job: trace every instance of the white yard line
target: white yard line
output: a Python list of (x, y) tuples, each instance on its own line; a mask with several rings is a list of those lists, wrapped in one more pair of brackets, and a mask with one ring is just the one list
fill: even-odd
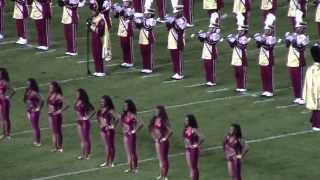
[[(259, 143), (268, 141), (277, 140), (289, 137), (307, 134), (315, 133), (317, 133), (311, 130), (302, 130), (304, 131), (299, 131), (295, 132), (282, 134), (273, 136), (270, 136), (262, 138), (254, 139), (246, 141), (248, 144)], [(106, 168), (92, 168), (90, 169), (86, 169), (77, 171), (73, 171), (59, 174), (57, 174), (50, 176), (41, 177), (37, 178), (33, 178), (32, 180), (45, 180), (59, 178), (69, 176), (77, 175), (96, 171), (101, 170)], [(219, 150), (223, 148), (220, 144), (219, 146), (214, 146), (207, 148), (202, 149), (201, 151), (204, 152)], [(144, 159), (139, 161), (139, 163), (143, 163), (152, 161), (156, 161), (159, 159), (156, 157), (152, 157), (150, 158)], [(168, 156), (171, 158), (180, 156), (184, 156), (185, 155), (184, 151), (179, 153), (171, 154)], [(120, 163), (115, 165), (115, 167), (120, 167), (125, 166), (128, 164), (126, 163)]]
[(162, 75), (160, 74), (151, 74), (149, 75), (144, 75), (140, 77), (143, 79), (151, 78), (154, 77), (158, 77)]
[(204, 86), (206, 84), (204, 83), (197, 83), (199, 84), (194, 84), (185, 86), (183, 87), (190, 88), (195, 87)]
[(2, 42), (1, 40), (0, 45), (12, 44), (15, 44), (16, 41), (12, 40), (13, 41), (4, 41)]
[(209, 90), (206, 92), (211, 93), (221, 92), (228, 91), (231, 89), (227, 88), (223, 88), (221, 89)]
[(183, 81), (181, 80), (168, 80), (161, 82), (165, 84), (175, 83), (179, 81)]
[(37, 55), (43, 55), (41, 54), (51, 53), (56, 51), (56, 49), (50, 49), (47, 51), (41, 51), (34, 53)]
[(288, 105), (276, 106), (276, 109), (286, 109), (292, 107), (297, 107), (300, 105), (295, 104), (292, 104)]
[(253, 104), (259, 104), (263, 103), (272, 102), (276, 100), (273, 98), (269, 98), (271, 99), (267, 99), (255, 101), (254, 100)]

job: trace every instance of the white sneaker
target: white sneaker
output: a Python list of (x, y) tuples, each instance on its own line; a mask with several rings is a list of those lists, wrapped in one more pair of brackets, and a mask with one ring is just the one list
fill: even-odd
[(205, 84), (208, 86), (216, 86), (216, 83), (208, 82)]
[(48, 46), (38, 46), (37, 49), (41, 50), (46, 51), (49, 49)]
[(143, 73), (150, 74), (152, 73), (152, 70), (146, 69), (143, 69), (139, 72)]
[(186, 26), (190, 28), (190, 27), (194, 27), (194, 24), (190, 24), (188, 22)]
[(100, 73), (96, 72), (92, 74), (97, 77), (103, 77), (107, 75), (104, 73)]
[(25, 45), (28, 43), (27, 39), (20, 37), (16, 42), (16, 44)]
[(176, 73), (176, 74), (172, 76), (172, 79), (178, 80), (182, 80), (184, 76), (180, 75)]
[(108, 164), (105, 162), (99, 165), (100, 167), (104, 167)]
[(273, 97), (273, 93), (266, 91), (265, 91), (260, 95), (267, 97)]
[(4, 35), (0, 34), (0, 40), (4, 39)]
[(112, 56), (106, 56), (105, 58), (105, 62), (106, 60), (107, 62), (112, 60)]
[(126, 67), (127, 67), (128, 63), (123, 63), (119, 66)]
[(248, 89), (238, 88), (235, 90), (238, 92), (246, 92), (247, 90)]
[(126, 67), (129, 68), (133, 67), (133, 64), (128, 64), (128, 62)]
[(312, 130), (315, 131), (320, 131), (320, 128), (314, 127), (312, 127)]
[(298, 103), (300, 105), (304, 105), (305, 103), (305, 101), (303, 99), (299, 98)]
[(71, 52), (67, 52), (64, 54), (71, 56), (77, 56), (79, 54), (77, 52), (73, 53)]
[(40, 147), (41, 145), (41, 143), (34, 142), (33, 145), (36, 147)]
[(60, 149), (58, 149), (57, 152), (63, 153), (64, 151), (62, 148)]

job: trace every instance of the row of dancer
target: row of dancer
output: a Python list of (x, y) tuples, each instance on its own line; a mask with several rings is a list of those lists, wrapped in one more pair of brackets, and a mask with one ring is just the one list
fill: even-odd
[[(100, 165), (101, 168), (107, 166), (114, 167), (114, 161), (116, 153), (115, 137), (118, 123), (119, 123), (123, 133), (123, 140), (129, 168), (123, 172), (128, 173), (138, 173), (138, 150), (137, 142), (139, 129), (143, 128), (143, 122), (137, 118), (137, 109), (135, 103), (129, 99), (124, 101), (123, 113), (121, 115), (116, 112), (112, 99), (105, 95), (101, 97), (99, 109), (96, 112), (94, 107), (91, 103), (85, 90), (80, 88), (76, 90), (77, 96), (74, 105), (74, 111), (76, 115), (76, 125), (80, 140), (81, 148), (81, 155), (77, 158), (80, 160), (89, 160), (91, 152), (91, 120), (96, 115), (100, 135), (105, 148), (105, 162)], [(169, 171), (169, 157), (170, 141), (173, 131), (170, 127), (169, 119), (164, 106), (157, 106), (148, 126), (149, 133), (154, 141), (155, 149), (160, 162), (160, 175), (157, 179), (167, 180)], [(61, 87), (57, 82), (51, 82), (49, 89), (49, 94), (47, 99), (48, 111), (49, 125), (52, 130), (52, 140), (54, 148), (52, 152), (64, 153), (63, 144), (63, 133), (62, 129), (63, 119), (63, 112), (68, 109), (68, 105), (66, 105)], [(190, 169), (190, 178), (193, 180), (199, 180), (199, 172), (198, 163), (201, 145), (204, 141), (204, 137), (199, 129), (196, 117), (189, 113), (185, 118), (185, 124), (183, 130), (183, 136), (187, 163)], [(241, 161), (248, 150), (247, 146), (242, 138), (240, 125), (233, 124), (230, 129), (224, 140), (224, 149), (230, 175), (233, 178), (241, 178)], [(44, 103), (39, 90), (37, 82), (32, 78), (27, 80), (28, 86), (25, 92), (24, 101), (27, 106), (27, 117), (31, 124), (34, 132), (35, 141), (34, 146), (41, 147), (41, 134), (39, 126), (40, 116)], [(4, 134), (1, 139), (10, 139), (10, 135)], [(0, 109), (9, 107), (2, 103), (1, 98), (1, 104)], [(5, 86), (2, 82), (1, 87), (3, 91)], [(2, 75), (6, 74), (6, 70), (2, 70)], [(5, 121), (2, 115), (1, 122)], [(6, 129), (4, 133), (8, 133)], [(10, 96), (14, 95), (11, 92)]]

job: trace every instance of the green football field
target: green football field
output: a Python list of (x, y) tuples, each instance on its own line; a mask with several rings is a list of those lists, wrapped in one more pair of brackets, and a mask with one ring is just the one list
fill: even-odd
[[(245, 137), (249, 141), (250, 150), (243, 164), (243, 175), (245, 180), (318, 180), (320, 176), (319, 166), (320, 162), (320, 142), (319, 135), (310, 131), (309, 114), (304, 107), (291, 105), (292, 95), (288, 74), (285, 66), (287, 50), (283, 45), (279, 44), (276, 49), (275, 84), (276, 96), (267, 100), (256, 95), (260, 89), (260, 80), (258, 62), (258, 50), (252, 42), (248, 49), (249, 59), (248, 82), (249, 92), (244, 95), (239, 95), (234, 92), (235, 84), (233, 77), (233, 70), (230, 65), (232, 49), (224, 42), (219, 45), (219, 57), (217, 70), (218, 86), (209, 88), (201, 85), (204, 81), (201, 56), (202, 44), (189, 36), (200, 29), (206, 30), (209, 22), (206, 12), (202, 10), (202, 1), (196, 1), (195, 6), (195, 27), (186, 31), (185, 68), (185, 79), (181, 81), (172, 81), (168, 78), (172, 75), (169, 53), (166, 48), (167, 30), (162, 24), (156, 28), (156, 42), (155, 55), (156, 69), (154, 74), (147, 76), (140, 75), (141, 61), (139, 46), (135, 35), (135, 67), (129, 70), (120, 68), (121, 54), (118, 40), (116, 36), (117, 20), (113, 19), (112, 37), (113, 59), (107, 66), (108, 76), (104, 78), (95, 78), (86, 76), (86, 39), (85, 20), (90, 14), (88, 8), (80, 9), (81, 21), (78, 34), (79, 56), (72, 58), (64, 57), (65, 44), (61, 22), (61, 8), (54, 6), (53, 11), (54, 16), (51, 25), (52, 47), (47, 53), (40, 53), (32, 47), (20, 47), (16, 45), (15, 25), (12, 16), (12, 5), (10, 1), (6, 8), (6, 39), (0, 43), (0, 66), (7, 68), (10, 73), (12, 84), (17, 91), (13, 98), (11, 116), (13, 129), (12, 140), (0, 141), (0, 180), (52, 179), (81, 180), (95, 179), (134, 180), (154, 180), (160, 173), (151, 137), (145, 127), (138, 134), (139, 171), (137, 175), (123, 174), (126, 167), (121, 131), (117, 129), (117, 138), (116, 167), (109, 169), (97, 167), (104, 161), (104, 151), (95, 119), (92, 128), (92, 160), (77, 160), (80, 150), (80, 144), (75, 125), (75, 116), (71, 107), (64, 115), (64, 153), (51, 153), (51, 132), (48, 127), (47, 108), (42, 109), (41, 123), (43, 147), (38, 148), (32, 147), (33, 137), (30, 123), (26, 120), (25, 106), (22, 101), (26, 78), (35, 77), (41, 85), (41, 92), (46, 98), (48, 90), (48, 82), (55, 80), (61, 82), (66, 99), (72, 107), (75, 99), (75, 90), (81, 87), (87, 90), (94, 105), (98, 107), (100, 97), (106, 94), (112, 96), (118, 111), (121, 112), (123, 101), (131, 97), (135, 102), (139, 111), (139, 117), (147, 127), (155, 106), (160, 104), (166, 106), (174, 133), (171, 140), (169, 180), (188, 180), (189, 176), (184, 154), (184, 146), (181, 134), (185, 115), (192, 112), (198, 119), (200, 127), (206, 138), (199, 163), (201, 180), (228, 180), (226, 162), (221, 148), (222, 140), (232, 122), (240, 123)], [(281, 0), (279, 4), (277, 24), (277, 35), (282, 38), (285, 32), (292, 29), (287, 17), (288, 1)], [(261, 31), (263, 27), (259, 7), (260, 1), (254, 0), (250, 30), (251, 34)], [(224, 36), (235, 31), (235, 20), (231, 15), (232, 2), (226, 0), (224, 12), (230, 15), (221, 23)], [(308, 33), (313, 43), (319, 38), (314, 21), (314, 9), (310, 4), (308, 15)], [(35, 30), (33, 22), (29, 19), (28, 34), (31, 45), (35, 45)], [(312, 63), (308, 49), (306, 53), (308, 64)]]

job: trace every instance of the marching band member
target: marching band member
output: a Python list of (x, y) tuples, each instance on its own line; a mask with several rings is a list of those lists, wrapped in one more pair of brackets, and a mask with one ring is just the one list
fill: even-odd
[(303, 78), (304, 72), (304, 68), (306, 64), (305, 55), (304, 56), (306, 47), (309, 43), (309, 38), (305, 33), (306, 25), (302, 20), (303, 13), (300, 11), (301, 12), (297, 13), (296, 22), (295, 32), (293, 33), (286, 33), (285, 37), (287, 46), (289, 49), (287, 61), (287, 67), (288, 67), (291, 80), (293, 89), (294, 97), (293, 103), (301, 105), (306, 103), (304, 101), (302, 98)]
[(26, 20), (29, 16), (28, 13), (27, 0), (14, 0), (15, 4), (14, 3), (13, 19), (15, 19), (16, 24), (16, 28), (18, 39), (16, 42), (16, 44), (25, 45), (28, 43), (26, 31)]
[(131, 18), (134, 13), (134, 9), (132, 7), (131, 9), (132, 0), (123, 0), (123, 6), (117, 5), (119, 4), (114, 4), (112, 8), (115, 13), (115, 17), (119, 19), (119, 23), (117, 35), (119, 36), (120, 40), (120, 44), (122, 49), (123, 57), (123, 63), (120, 65), (123, 67), (129, 68), (133, 67), (133, 51), (132, 47), (133, 33), (133, 29), (132, 25)]
[(24, 103), (26, 104), (27, 110), (27, 117), (31, 124), (34, 134), (34, 138), (35, 140), (33, 144), (36, 148), (41, 146), (41, 135), (39, 123), (40, 119), (40, 113), (43, 106), (43, 100), (40, 94), (39, 88), (38, 84), (35, 79), (31, 78), (27, 80), (27, 87), (25, 91), (24, 98)]
[(1, 41), (4, 37), (4, 14), (5, 8), (4, 10), (5, 4), (5, 0), (0, 0), (0, 39)]
[(218, 58), (218, 51), (216, 46), (219, 41), (221, 40), (220, 31), (219, 20), (219, 16), (218, 12), (214, 12), (211, 14), (211, 18), (208, 32), (202, 32), (198, 33), (198, 37), (199, 41), (204, 43), (202, 53), (202, 57), (203, 61), (206, 80), (207, 81), (206, 85), (209, 86), (215, 86), (216, 84), (216, 62)]
[(222, 10), (224, 6), (224, 0), (203, 0), (203, 9), (206, 10), (207, 10), (209, 16), (211, 16), (212, 13), (216, 12), (220, 13), (219, 12)]
[(311, 54), (315, 62), (307, 70), (304, 84), (303, 93), (303, 98), (306, 102), (306, 108), (312, 111), (311, 120), (312, 125), (312, 129), (316, 131), (320, 131), (320, 48), (319, 44), (315, 44), (311, 49)]
[(144, 13), (145, 14), (138, 13), (140, 14), (135, 14), (135, 16), (134, 20), (137, 28), (140, 29), (139, 39), (140, 49), (141, 54), (143, 62), (143, 68), (140, 73), (146, 73), (148, 74), (153, 72), (154, 58), (153, 59), (154, 53), (153, 54), (154, 42), (154, 34), (152, 30), (155, 25), (156, 25), (156, 21), (154, 18), (154, 9), (146, 9)]
[[(158, 12), (158, 17), (157, 20), (156, 18), (157, 22), (164, 22), (164, 19), (166, 15), (166, 0), (156, 0), (156, 4)], [(155, 0), (145, 0), (144, 8), (145, 10), (147, 9), (151, 9), (152, 5), (154, 1)]]
[(317, 23), (317, 28), (319, 36), (320, 34), (320, 0), (314, 0), (314, 4), (316, 8), (315, 22)]
[(261, 0), (261, 6), (260, 8), (262, 12), (263, 20), (264, 21), (265, 21), (267, 16), (269, 13), (276, 14), (277, 6), (277, 0)]
[(174, 12), (174, 17), (166, 17), (166, 22), (165, 20), (166, 26), (167, 26), (169, 31), (168, 36), (168, 48), (170, 52), (173, 68), (174, 76), (173, 74), (172, 79), (179, 80), (183, 79), (183, 51), (185, 43), (185, 32), (184, 32), (187, 26), (186, 20), (184, 16), (183, 15), (183, 5), (177, 5), (174, 9), (173, 14)]
[(295, 19), (296, 16), (298, 11), (304, 12), (303, 13), (303, 17), (305, 17), (307, 12), (307, 4), (308, 0), (288, 0), (290, 1), (289, 3), (288, 16), (291, 20), (292, 28), (293, 32), (296, 26), (296, 22), (297, 23)]
[(163, 180), (168, 180), (169, 162), (169, 157), (170, 140), (169, 140), (173, 133), (172, 132), (169, 121), (167, 113), (164, 106), (157, 106), (155, 110), (155, 114), (153, 118), (151, 120), (149, 126), (149, 131), (155, 143), (155, 148), (159, 159), (160, 169), (160, 176), (156, 179)]
[(31, 13), (30, 15), (31, 19), (35, 20), (35, 24), (37, 33), (38, 47), (36, 48), (40, 50), (47, 51), (49, 48), (49, 28), (51, 16), (51, 0), (33, 0), (32, 5)]
[(193, 16), (194, 4), (194, 0), (182, 0), (183, 10), (183, 14), (187, 21), (187, 27), (192, 27), (194, 26), (193, 21)]
[(251, 0), (234, 0), (233, 7), (233, 12), (235, 15), (240, 14), (242, 14), (243, 15), (245, 19), (244, 21), (244, 25), (247, 26), (249, 25), (250, 16), (251, 8)]
[(105, 95), (101, 97), (100, 104), (100, 108), (97, 113), (97, 118), (100, 129), (100, 135), (104, 145), (105, 149), (105, 162), (100, 165), (100, 167), (104, 167), (106, 166), (110, 167), (114, 167), (115, 150), (115, 137), (116, 133), (115, 130), (120, 118), (120, 116), (115, 110), (115, 108), (112, 100), (111, 97)]
[(68, 108), (67, 104), (65, 106), (63, 94), (61, 87), (57, 82), (54, 81), (50, 83), (49, 90), (49, 95), (47, 99), (49, 124), (52, 130), (52, 139), (54, 148), (51, 152), (63, 152), (63, 137), (62, 130), (63, 116), (62, 112)]
[(144, 0), (132, 0), (132, 5), (135, 12), (143, 13), (143, 9), (144, 5), (143, 2), (144, 4)]
[(79, 4), (79, 0), (59, 0), (58, 3), (63, 9), (62, 18), (61, 22), (64, 26), (64, 34), (66, 41), (67, 48), (66, 55), (75, 56), (78, 54), (77, 51), (77, 44), (76, 39), (77, 29), (77, 25), (79, 21), (79, 16), (77, 12), (77, 9)]
[(188, 166), (190, 171), (190, 176), (191, 180), (199, 180), (199, 171), (198, 164), (200, 153), (200, 147), (203, 142), (204, 142), (204, 138), (201, 132), (200, 132), (196, 118), (193, 114), (190, 114), (186, 116), (185, 121), (185, 126), (183, 131), (183, 135), (185, 147), (187, 163)]
[(88, 160), (90, 159), (91, 149), (91, 139), (90, 135), (91, 125), (90, 120), (93, 116), (95, 114), (93, 105), (90, 102), (87, 92), (83, 89), (82, 90), (81, 88), (77, 90), (77, 97), (76, 101), (74, 105), (74, 110), (76, 115), (77, 125), (77, 130), (79, 135), (81, 147), (81, 154), (82, 155), (78, 156), (79, 161), (84, 159)]
[(92, 54), (95, 64), (95, 72), (93, 75), (97, 77), (102, 77), (106, 75), (105, 72), (103, 62), (104, 58), (107, 57), (107, 53), (109, 48), (110, 37), (107, 23), (104, 14), (100, 11), (102, 11), (102, 1), (97, 1), (97, 2), (94, 8), (92, 8), (92, 13), (93, 15), (91, 19), (89, 20), (88, 25), (90, 29), (91, 33), (91, 46)]
[(132, 100), (129, 99), (124, 102), (124, 108), (123, 113), (121, 119), (121, 124), (123, 132), (123, 140), (126, 153), (128, 162), (129, 169), (128, 169), (123, 172), (127, 173), (131, 172), (135, 174), (138, 173), (138, 164), (137, 143), (137, 133), (143, 126), (142, 122), (140, 122), (137, 118), (137, 112), (135, 104)]
[(262, 82), (262, 91), (261, 95), (267, 97), (272, 97), (273, 95), (273, 76), (274, 54), (274, 47), (277, 41), (275, 35), (275, 22), (276, 18), (274, 14), (270, 13), (269, 13), (266, 18), (265, 24), (264, 31), (261, 35), (260, 33), (255, 34), (254, 38), (256, 41), (257, 46), (260, 50), (259, 59), (260, 70), (260, 74)]
[(11, 87), (9, 75), (6, 68), (0, 68), (0, 127), (2, 127), (3, 133), (4, 134), (0, 135), (0, 140), (5, 139), (9, 139), (12, 137), (10, 136), (11, 130), (10, 109), (10, 100), (15, 93), (15, 90)]
[(232, 180), (240, 180), (242, 179), (241, 174), (242, 160), (247, 153), (249, 149), (248, 146), (243, 139), (240, 125), (236, 124), (232, 124), (230, 128), (229, 133), (225, 136), (223, 144), (223, 148), (224, 152), (227, 162), (228, 173)]
[(238, 26), (237, 31), (239, 32), (235, 35), (232, 34), (228, 35), (227, 40), (229, 44), (233, 49), (231, 65), (234, 67), (234, 74), (236, 81), (237, 86), (236, 91), (239, 92), (243, 92), (247, 91), (246, 87), (247, 75), (247, 68), (248, 64), (247, 59), (247, 46), (251, 39), (247, 37), (248, 27), (249, 26), (244, 25), (245, 18), (242, 14), (238, 14), (237, 17), (238, 22)]

